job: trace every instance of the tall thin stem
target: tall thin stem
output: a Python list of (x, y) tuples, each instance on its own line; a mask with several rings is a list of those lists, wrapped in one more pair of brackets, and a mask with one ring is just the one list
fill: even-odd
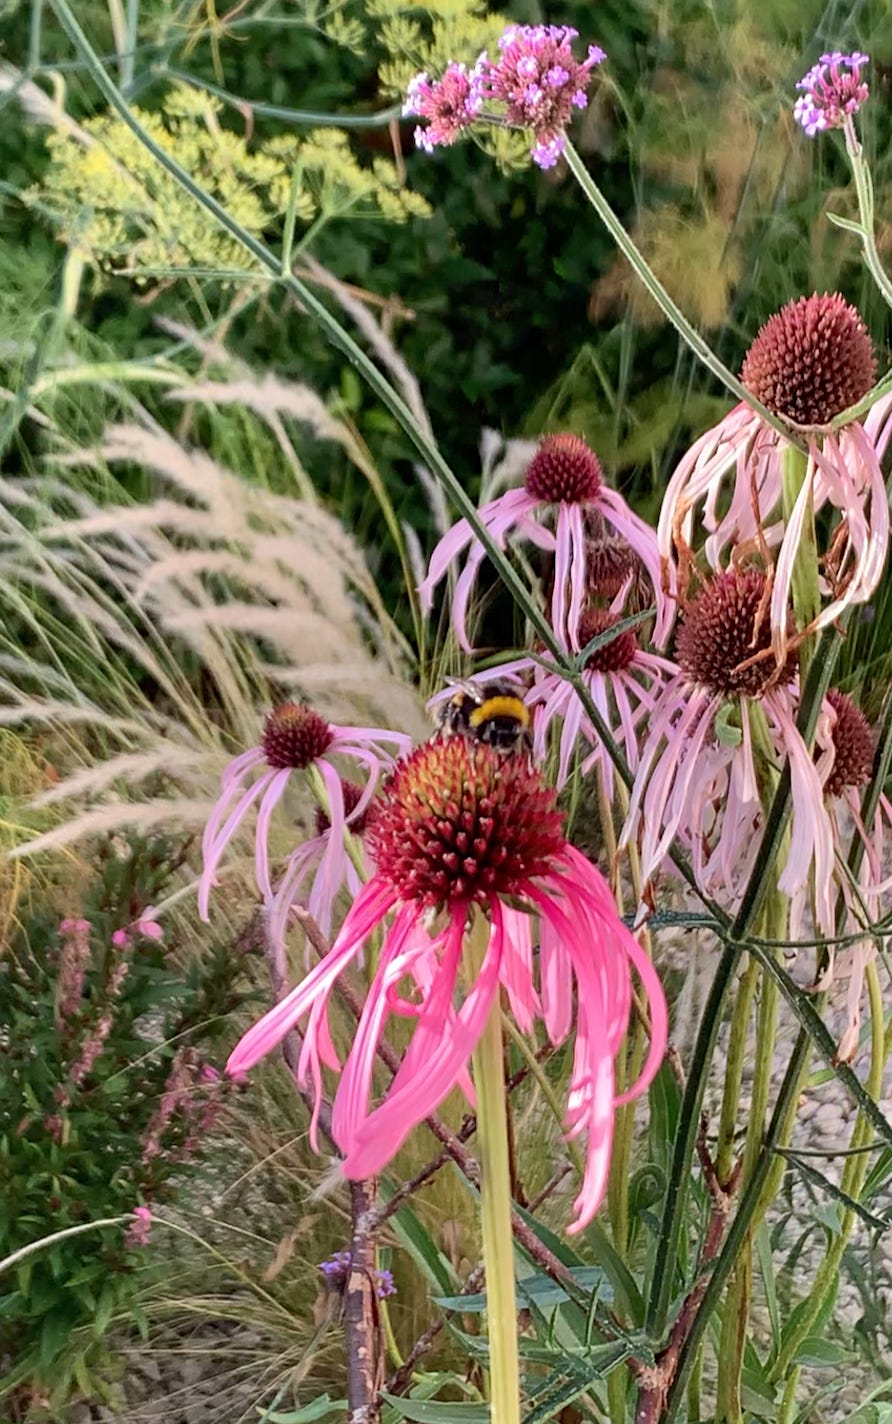
[(721, 361), (675, 303), (625, 229), (620, 220), (593, 179), (573, 146), (567, 142), (564, 152), (569, 167), (583, 192), (644, 287), (694, 354), (708, 370), (720, 380), (732, 394), (752, 408), (765, 423), (777, 431), (785, 441), (804, 448), (788, 426), (757, 399)]
[[(496, 997), (472, 1059), (477, 1106), (477, 1152), (480, 1168), (481, 1228), (486, 1288), (490, 1371), (491, 1424), (520, 1424), (519, 1363), (512, 1227), (512, 1203), (507, 1109), (500, 1005)], [(464, 960), (469, 980), (477, 976), (486, 951), (489, 934), (489, 922), (477, 911), (466, 938)]]

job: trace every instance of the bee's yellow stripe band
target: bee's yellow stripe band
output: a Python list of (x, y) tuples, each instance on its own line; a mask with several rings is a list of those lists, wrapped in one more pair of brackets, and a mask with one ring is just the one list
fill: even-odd
[(529, 725), (530, 717), (528, 708), (521, 699), (511, 696), (494, 696), (486, 700), (469, 715), (469, 725), (476, 729), (497, 717), (513, 718), (525, 728)]

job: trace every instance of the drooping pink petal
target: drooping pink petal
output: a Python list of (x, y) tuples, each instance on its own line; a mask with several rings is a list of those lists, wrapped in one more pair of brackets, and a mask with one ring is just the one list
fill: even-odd
[[(243, 792), (237, 801), (234, 810), (229, 811), (236, 788), (236, 783), (223, 795), (209, 818), (202, 839), (203, 870), (198, 887), (198, 905), (200, 917), (206, 921), (208, 917), (210, 892), (215, 883), (216, 870), (225, 849), (238, 830), (251, 806), (266, 789), (275, 774), (271, 769), (263, 775)], [(227, 819), (220, 828), (224, 815)]]
[(306, 978), (243, 1035), (228, 1058), (226, 1072), (232, 1076), (246, 1072), (275, 1047), (318, 998), (326, 998), (338, 976), (359, 951), (368, 935), (381, 921), (397, 900), (393, 888), (374, 877), (363, 888), (347, 915), (340, 932), (326, 957), (310, 971)]
[(332, 1110), (332, 1131), (336, 1142), (347, 1154), (368, 1119), (368, 1104), (377, 1052), (385, 1021), (392, 1007), (391, 994), (405, 975), (410, 972), (413, 958), (431, 953), (431, 942), (427, 936), (418, 934), (417, 914), (411, 906), (402, 906), (382, 944), (378, 967), (367, 997), (341, 1077)]
[[(443, 1014), (442, 1003), (454, 989), (460, 956), (463, 925), (446, 939), (440, 968), (441, 988), (433, 992), (422, 1014), (409, 1049), (383, 1102), (370, 1115), (342, 1166), (346, 1176), (359, 1179), (379, 1172), (418, 1122), (435, 1110), (456, 1084), (480, 1036), (496, 999), (503, 942), (500, 907), (497, 900), (492, 901), (493, 930), (483, 964), (458, 1013), (453, 1017)], [(424, 1056), (412, 1053), (418, 1033), (423, 1033)], [(436, 1011), (427, 1013), (433, 1003)]]

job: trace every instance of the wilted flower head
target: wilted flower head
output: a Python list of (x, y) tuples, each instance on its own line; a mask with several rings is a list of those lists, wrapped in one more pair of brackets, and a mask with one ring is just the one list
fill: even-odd
[(799, 495), (787, 521), (783, 516), (783, 464), (791, 443), (742, 402), (692, 446), (673, 473), (663, 501), (658, 528), (659, 550), (668, 571), (679, 561), (683, 585), (691, 563), (695, 513), (701, 504), (705, 556), (711, 568), (720, 570), (731, 552), (740, 547), (759, 548), (767, 564), (775, 559), (768, 612), (777, 664), (785, 661), (792, 633), (787, 614), (794, 566), (809, 509), (835, 508), (839, 515), (822, 568), (825, 602), (809, 632), (815, 632), (833, 622), (845, 608), (871, 598), (886, 562), (890, 516), (880, 461), (892, 434), (892, 395), (881, 398), (865, 417), (833, 430), (832, 422), (869, 392), (877, 371), (870, 338), (857, 311), (838, 294), (815, 295), (790, 302), (761, 328), (743, 362), (742, 379), (751, 392), (803, 437), (808, 461)]
[(480, 84), (481, 78), (481, 66), (479, 61), (471, 71), (462, 63), (449, 63), (441, 80), (431, 81), (427, 73), (419, 73), (409, 82), (403, 114), (422, 117), (429, 121), (427, 128), (417, 127), (414, 136), (417, 147), (431, 153), (436, 146), (450, 146), (478, 117), (483, 100)]
[[(393, 753), (407, 749), (412, 740), (404, 734), (383, 729), (333, 726), (305, 703), (288, 702), (271, 711), (266, 721), (260, 745), (234, 758), (222, 775), (222, 794), (207, 823), (202, 844), (204, 865), (197, 898), (202, 919), (208, 917), (209, 897), (222, 854), (254, 806), (259, 801), (255, 840), (255, 869), (257, 884), (268, 909), (277, 912), (279, 895), (274, 895), (270, 879), (269, 836), (271, 817), (293, 775), (313, 769), (320, 777), (328, 799), (330, 830), (314, 844), (318, 868), (310, 909), (327, 931), (333, 900), (342, 884), (349, 880), (349, 862), (344, 846), (344, 832), (361, 820), (374, 794), (382, 769), (392, 764)], [(360, 795), (348, 810), (345, 802), (342, 778), (329, 757), (342, 756), (359, 764), (369, 777)], [(294, 880), (306, 874), (313, 857), (306, 846), (300, 846), (285, 869), (282, 885), (295, 893)]]
[(504, 118), (509, 126), (532, 130), (535, 140), (531, 153), (535, 164), (544, 169), (555, 165), (567, 142), (565, 132), (574, 108), (585, 108), (592, 69), (606, 58), (604, 51), (595, 45), (590, 46), (585, 61), (576, 60), (570, 46), (579, 33), (569, 26), (533, 26), (511, 25), (498, 41), (500, 56), (497, 62), (487, 61), (483, 67), (482, 90), (486, 98), (504, 106)]
[[(416, 1125), (433, 1111), (454, 1086), (466, 1084), (468, 1062), (503, 987), (519, 1027), (526, 1032), (540, 1016), (553, 1043), (563, 1042), (571, 1030), (574, 977), (579, 986), (574, 1059), (567, 1114), (569, 1132), (588, 1134), (587, 1163), (573, 1229), (585, 1226), (597, 1209), (606, 1185), (615, 1105), (643, 1091), (659, 1067), (666, 1043), (666, 1005), (651, 963), (618, 917), (611, 893), (596, 868), (565, 840), (555, 796), (524, 753), (508, 754), (458, 735), (425, 743), (396, 766), (373, 810), (367, 834), (376, 872), (360, 892), (328, 954), (305, 979), (241, 1039), (226, 1065), (230, 1074), (247, 1071), (308, 1014), (298, 1065), (298, 1080), (312, 1082), (319, 1110), (323, 1067), (340, 1068), (328, 1024), (328, 1002), (339, 976), (360, 953), (367, 938), (395, 911), (381, 944), (374, 978), (334, 1097), (331, 1128), (350, 1178), (377, 1175)], [(632, 964), (641, 979), (650, 1006), (651, 1046), (640, 1080), (621, 1098), (614, 1093), (614, 1060), (625, 1034), (630, 1009)], [(377, 1046), (392, 1013), (416, 1019), (415, 1030), (395, 1077), (379, 1105), (369, 1108)], [(480, 927), (482, 914), (488, 947), (476, 977), (458, 995), (465, 934)], [(539, 930), (539, 984), (534, 983), (533, 935)]]
[[(550, 615), (556, 635), (578, 651), (578, 623), (588, 599), (588, 525), (594, 516), (620, 536), (644, 567), (652, 583), (657, 609), (658, 636), (665, 639), (671, 627), (671, 606), (662, 589), (659, 557), (653, 530), (631, 510), (619, 493), (606, 485), (598, 457), (583, 439), (571, 433), (545, 435), (526, 472), (523, 489), (512, 489), (481, 507), (477, 514), (498, 547), (504, 549), (509, 535), (516, 533), (554, 556), (554, 577)], [(424, 609), (431, 609), (433, 591), (457, 557), (469, 546), (468, 559), (456, 583), (452, 604), (452, 622), (460, 648), (472, 652), (467, 629), (467, 608), (485, 550), (466, 519), (460, 519), (441, 539), (432, 553), (427, 577), (418, 588)], [(554, 520), (554, 532), (540, 521), (542, 515)]]
[(860, 79), (861, 70), (869, 61), (869, 56), (858, 51), (848, 55), (837, 51), (822, 55), (820, 59), (795, 86), (803, 92), (794, 105), (794, 116), (808, 136), (815, 136), (818, 132), (841, 127), (863, 106), (869, 95), (868, 85)]

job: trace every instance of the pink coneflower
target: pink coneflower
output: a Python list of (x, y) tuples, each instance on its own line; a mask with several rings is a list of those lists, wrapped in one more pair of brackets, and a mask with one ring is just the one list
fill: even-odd
[[(673, 662), (642, 649), (636, 632), (629, 628), (590, 654), (581, 675), (595, 704), (621, 747), (633, 772), (637, 767), (639, 724), (652, 713), (661, 683), (678, 670)], [(591, 749), (583, 758), (580, 769), (585, 776), (597, 765), (603, 777), (608, 798), (613, 794), (613, 764), (571, 684), (556, 670), (546, 664), (551, 660), (544, 653), (540, 659), (522, 658), (494, 669), (499, 675), (531, 678), (524, 700), (535, 712), (533, 724), (533, 750), (537, 760), (543, 761), (547, 754), (550, 728), (557, 718), (561, 724), (556, 784), (559, 790), (566, 784), (580, 736)], [(620, 621), (618, 614), (608, 609), (589, 608), (580, 617), (578, 633), (581, 650)]]
[[(277, 956), (281, 953), (289, 920), (306, 882), (312, 877), (306, 908), (324, 936), (329, 935), (335, 900), (344, 887), (355, 898), (363, 881), (351, 857), (343, 833), (335, 842), (331, 821), (320, 807), (316, 816), (317, 834), (294, 849), (289, 858), (281, 879), (269, 905), (268, 934)], [(370, 801), (364, 788), (353, 782), (344, 780), (341, 784), (346, 828), (352, 837), (362, 839), (366, 828)], [(284, 960), (278, 966), (284, 974)]]
[[(275, 900), (270, 880), (269, 831), (271, 817), (294, 773), (315, 770), (321, 778), (329, 803), (330, 829), (316, 849), (320, 851), (316, 908), (323, 920), (339, 887), (349, 879), (348, 859), (344, 846), (344, 831), (362, 818), (375, 792), (382, 769), (391, 765), (395, 753), (407, 750), (412, 740), (403, 734), (383, 729), (333, 726), (306, 704), (289, 702), (278, 707), (267, 717), (261, 744), (233, 759), (222, 775), (222, 794), (208, 821), (202, 843), (204, 865), (198, 892), (199, 912), (207, 920), (209, 899), (221, 857), (255, 803), (259, 802), (255, 841), (255, 879), (268, 909)], [(339, 755), (359, 763), (367, 773), (368, 781), (352, 808), (346, 809), (341, 777), (330, 759)], [(300, 847), (285, 871), (283, 886), (296, 875), (295, 856), (303, 866), (308, 847)]]
[(876, 402), (863, 424), (855, 419), (835, 432), (830, 423), (869, 392), (877, 372), (870, 337), (857, 311), (838, 295), (816, 295), (791, 302), (762, 327), (745, 358), (741, 378), (751, 393), (805, 438), (808, 462), (800, 494), (785, 526), (782, 514), (783, 464), (789, 444), (743, 402), (696, 442), (677, 467), (664, 496), (658, 528), (659, 549), (667, 570), (678, 557), (683, 571), (690, 562), (694, 515), (702, 500), (706, 559), (715, 570), (740, 546), (757, 549), (768, 562), (776, 549), (769, 608), (776, 662), (784, 663), (789, 645), (788, 608), (793, 569), (811, 501), (815, 511), (829, 504), (841, 515), (822, 569), (822, 591), (828, 597), (809, 633), (831, 624), (847, 606), (868, 600), (878, 584), (888, 549), (889, 512), (880, 460), (892, 434), (892, 394)]
[(403, 115), (423, 117), (429, 121), (427, 128), (417, 127), (414, 134), (416, 145), (430, 153), (436, 146), (450, 146), (477, 119), (483, 100), (480, 86), (481, 76), (481, 60), (469, 71), (463, 63), (449, 63), (441, 80), (431, 81), (427, 73), (419, 73), (409, 82)]
[[(879, 796), (871, 827), (866, 825), (862, 815), (861, 792), (873, 776), (874, 738), (866, 718), (849, 697), (833, 688), (827, 694), (818, 731), (816, 761), (821, 772), (837, 849), (837, 881), (845, 903), (848, 926), (865, 929), (885, 916), (892, 882), (888, 857), (892, 827), (892, 806), (884, 793)], [(862, 998), (866, 966), (877, 956), (878, 936), (867, 934), (835, 955), (830, 944), (826, 966), (817, 986), (825, 989), (833, 980), (846, 979), (845, 1024), (837, 1052), (838, 1060), (849, 1061), (855, 1054), (859, 1040)], [(861, 855), (857, 875), (853, 877), (847, 862), (856, 847)]]
[(568, 26), (534, 26), (510, 25), (498, 42), (501, 57), (495, 62), (483, 59), (481, 90), (486, 99), (504, 107), (500, 114), (508, 126), (531, 130), (535, 139), (531, 153), (534, 162), (543, 169), (553, 167), (563, 152), (566, 142), (566, 130), (574, 108), (585, 109), (592, 69), (606, 58), (604, 51), (596, 45), (589, 46), (585, 61), (576, 61), (571, 47), (579, 32)]
[[(650, 878), (660, 867), (675, 836), (680, 833), (690, 848), (699, 885), (707, 891), (720, 884), (730, 905), (734, 903), (746, 879), (764, 816), (764, 800), (774, 774), (789, 759), (791, 775), (792, 813), (790, 843), (777, 887), (791, 899), (804, 888), (813, 869), (816, 917), (824, 933), (832, 933), (833, 836), (817, 765), (796, 726), (795, 660), (792, 653), (780, 668), (773, 659), (768, 621), (760, 617), (766, 594), (766, 575), (750, 567), (715, 574), (686, 608), (676, 641), (677, 674), (663, 685), (656, 697), (621, 840), (640, 836), (643, 874)], [(768, 746), (753, 731), (752, 714), (763, 720)]]
[[(604, 483), (599, 459), (583, 439), (569, 433), (545, 436), (526, 472), (523, 488), (509, 491), (484, 505), (477, 514), (500, 549), (504, 549), (509, 535), (519, 535), (554, 555), (554, 582), (551, 605), (551, 621), (557, 635), (578, 650), (578, 623), (587, 598), (587, 525), (596, 515), (625, 541), (640, 560), (652, 582), (657, 606), (657, 636), (662, 641), (671, 628), (671, 605), (662, 591), (659, 556), (653, 530), (630, 509), (621, 496)], [(476, 577), (486, 552), (465, 518), (459, 520), (440, 540), (432, 554), (427, 577), (418, 588), (423, 608), (430, 610), (434, 589), (460, 554), (469, 546), (467, 561), (457, 581), (452, 606), (452, 623), (461, 649), (472, 652), (467, 629), (467, 609)], [(539, 520), (556, 508), (554, 533)]]
[(822, 55), (820, 59), (796, 85), (797, 89), (804, 91), (794, 104), (794, 117), (808, 136), (815, 136), (819, 132), (847, 126), (869, 97), (869, 87), (860, 77), (861, 70), (869, 61), (869, 56), (859, 52), (844, 54), (839, 51)]
[[(569, 1133), (587, 1133), (587, 1162), (572, 1231), (590, 1222), (603, 1196), (610, 1156), (615, 1106), (643, 1092), (657, 1070), (667, 1042), (666, 1005), (654, 969), (618, 916), (609, 891), (598, 870), (564, 839), (556, 797), (524, 754), (506, 755), (491, 746), (458, 736), (428, 741), (397, 765), (374, 808), (367, 835), (376, 872), (359, 893), (330, 951), (305, 979), (242, 1038), (229, 1059), (227, 1072), (244, 1073), (308, 1013), (298, 1065), (299, 1082), (311, 1081), (320, 1104), (323, 1066), (340, 1068), (328, 1026), (328, 1004), (335, 982), (393, 911), (379, 951), (377, 968), (333, 1102), (332, 1134), (345, 1155), (344, 1172), (353, 1179), (375, 1175), (385, 1166), (412, 1130), (465, 1078), (468, 1062), (504, 984), (524, 1027), (541, 1015), (553, 1044), (562, 1041), (571, 1030), (573, 978), (578, 986), (575, 1049), (567, 1112)], [(614, 1094), (614, 1061), (627, 1027), (631, 1001), (630, 965), (635, 967), (650, 1004), (651, 1045), (639, 1082), (620, 1098)], [(368, 1109), (377, 1047), (391, 1012), (414, 1017), (417, 1025), (400, 1067), (378, 1107)], [(490, 923), (488, 946), (478, 975), (459, 992), (463, 944), (473, 918), (483, 913)], [(539, 990), (532, 981), (531, 925), (537, 924), (540, 953)]]

